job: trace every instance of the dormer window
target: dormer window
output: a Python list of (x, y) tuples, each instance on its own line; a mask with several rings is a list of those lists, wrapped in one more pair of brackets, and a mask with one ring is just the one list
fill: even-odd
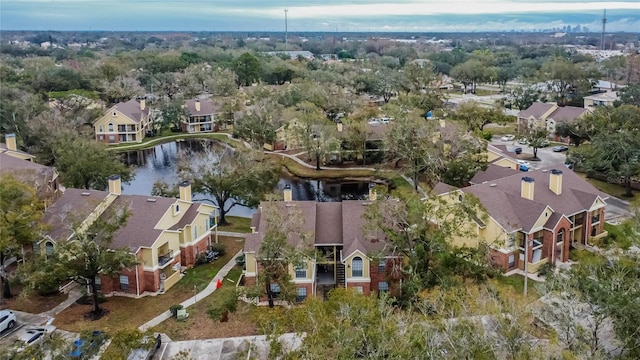
[(458, 201), (461, 202), (462, 202), (462, 196), (460, 193), (458, 196)]

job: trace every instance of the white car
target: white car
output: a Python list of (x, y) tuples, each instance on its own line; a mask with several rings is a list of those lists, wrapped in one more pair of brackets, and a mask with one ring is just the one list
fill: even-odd
[(501, 139), (501, 141), (513, 141), (515, 139), (515, 135), (510, 134), (503, 136)]
[(517, 162), (518, 164), (526, 166), (528, 168), (530, 167), (530, 163), (524, 160), (517, 160)]
[(18, 352), (22, 352), (28, 347), (38, 344), (44, 341), (47, 335), (55, 331), (56, 327), (51, 325), (46, 325), (48, 326), (34, 327), (25, 329), (20, 332), (15, 344)]
[(13, 329), (16, 325), (17, 322), (15, 313), (9, 310), (0, 310), (0, 333), (1, 333), (9, 329)]

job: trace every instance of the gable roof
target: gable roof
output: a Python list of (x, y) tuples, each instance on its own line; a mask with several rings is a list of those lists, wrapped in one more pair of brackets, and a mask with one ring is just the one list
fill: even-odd
[[(381, 233), (373, 236), (367, 233), (363, 216), (369, 202), (358, 200), (346, 200), (341, 202), (329, 202), (297, 201), (269, 203), (278, 207), (279, 211), (286, 213), (293, 209), (298, 209), (303, 218), (302, 230), (311, 233), (314, 245), (327, 245), (332, 244), (343, 245), (343, 256), (347, 256), (357, 249), (365, 254), (375, 251), (383, 250), (386, 243)], [(265, 230), (267, 220), (265, 214), (254, 216), (253, 222), (258, 222), (257, 232), (247, 235), (244, 248), (246, 252), (255, 252), (259, 250), (264, 234), (260, 232)], [(297, 236), (291, 236), (287, 239), (290, 245), (297, 246), (300, 240)], [(267, 203), (263, 203), (260, 208), (261, 210)]]
[[(217, 104), (215, 104), (209, 99), (191, 99), (185, 101), (185, 103), (187, 110), (191, 116), (197, 116), (212, 115), (220, 111), (221, 107)], [(196, 102), (200, 102), (200, 111), (196, 111)]]
[(477, 172), (474, 177), (468, 182), (473, 185), (476, 184), (480, 184), (512, 175), (520, 173), (519, 171), (506, 167), (499, 166), (494, 164), (489, 164), (486, 170), (481, 170)]
[(123, 207), (129, 211), (129, 215), (126, 225), (119, 229), (115, 235), (112, 244), (112, 248), (127, 248), (134, 253), (141, 247), (151, 247), (163, 230), (157, 227), (159, 221), (167, 211), (171, 211), (172, 205), (178, 200), (176, 199), (135, 195), (119, 195), (117, 199), (113, 202), (111, 206), (116, 208)]
[(60, 241), (68, 239), (72, 234), (71, 226), (78, 225), (86, 219), (110, 193), (104, 191), (77, 189), (70, 188), (65, 190), (61, 196), (53, 205), (46, 209), (42, 220), (50, 227), (48, 234), (51, 239), (55, 241)]
[(439, 182), (433, 187), (432, 191), (434, 194), (439, 195), (458, 189), (456, 187), (449, 185), (443, 182)]
[(550, 114), (548, 118), (561, 122), (569, 122), (574, 120), (578, 118), (588, 111), (587, 109), (580, 107), (566, 106), (564, 107), (559, 107)]
[(534, 196), (532, 201), (521, 197), (522, 176), (520, 173), (493, 180), (489, 183), (476, 184), (462, 189), (464, 192), (472, 194), (479, 199), (489, 214), (508, 231), (523, 229), (523, 231), (528, 232), (547, 206), (557, 213), (569, 216), (589, 209), (597, 198), (605, 200), (609, 196), (602, 193), (572, 171), (567, 169), (562, 169), (562, 193), (558, 195), (551, 191), (549, 185), (551, 171), (555, 166), (527, 172), (526, 176), (534, 179)]
[(518, 115), (519, 118), (526, 118), (533, 117), (536, 119), (540, 118), (546, 113), (554, 107), (558, 105), (550, 103), (535, 102), (528, 108), (519, 112)]
[(140, 109), (140, 103), (134, 99), (133, 99), (126, 102), (122, 102), (114, 105), (115, 109), (133, 121), (138, 123), (142, 120), (143, 116), (148, 116), (150, 111), (148, 106), (143, 110)]

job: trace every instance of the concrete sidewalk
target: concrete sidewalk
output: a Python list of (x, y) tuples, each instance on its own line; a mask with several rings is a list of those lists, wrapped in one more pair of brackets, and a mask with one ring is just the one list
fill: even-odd
[[(218, 280), (224, 280), (224, 278), (235, 265), (236, 264), (235, 259), (244, 252), (241, 250), (233, 256), (231, 260), (226, 264), (225, 264), (211, 281), (206, 288), (194, 296), (180, 303), (185, 309), (192, 305), (210, 295), (215, 291)], [(172, 317), (172, 313), (168, 310), (152, 319), (139, 327), (139, 330), (143, 332), (155, 326)]]

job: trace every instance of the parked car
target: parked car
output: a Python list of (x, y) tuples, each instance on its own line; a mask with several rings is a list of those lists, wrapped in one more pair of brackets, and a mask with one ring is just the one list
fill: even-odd
[(517, 160), (517, 163), (521, 166), (530, 167), (530, 163), (524, 160)]
[(9, 310), (0, 310), (0, 333), (1, 333), (9, 329), (13, 329), (16, 325), (17, 323), (16, 314)]
[(523, 150), (522, 147), (516, 147), (515, 146), (514, 151), (516, 154), (521, 154)]
[(543, 148), (549, 146), (550, 144), (549, 142), (545, 140), (546, 141), (542, 141), (540, 144), (540, 147)]
[(522, 138), (517, 141), (517, 143), (521, 145), (527, 145), (528, 143), (527, 139), (526, 138)]
[(15, 346), (17, 348), (17, 352), (22, 352), (28, 347), (38, 344), (44, 341), (46, 337), (45, 335), (49, 334), (55, 331), (56, 327), (51, 325), (46, 325), (48, 326), (28, 328), (21, 331), (16, 341)]
[(552, 150), (554, 151), (552, 152), (561, 152), (568, 151), (569, 148), (567, 146), (561, 145), (559, 146), (554, 146)]
[(515, 139), (515, 135), (509, 134), (506, 135), (501, 138), (501, 141), (513, 141)]

